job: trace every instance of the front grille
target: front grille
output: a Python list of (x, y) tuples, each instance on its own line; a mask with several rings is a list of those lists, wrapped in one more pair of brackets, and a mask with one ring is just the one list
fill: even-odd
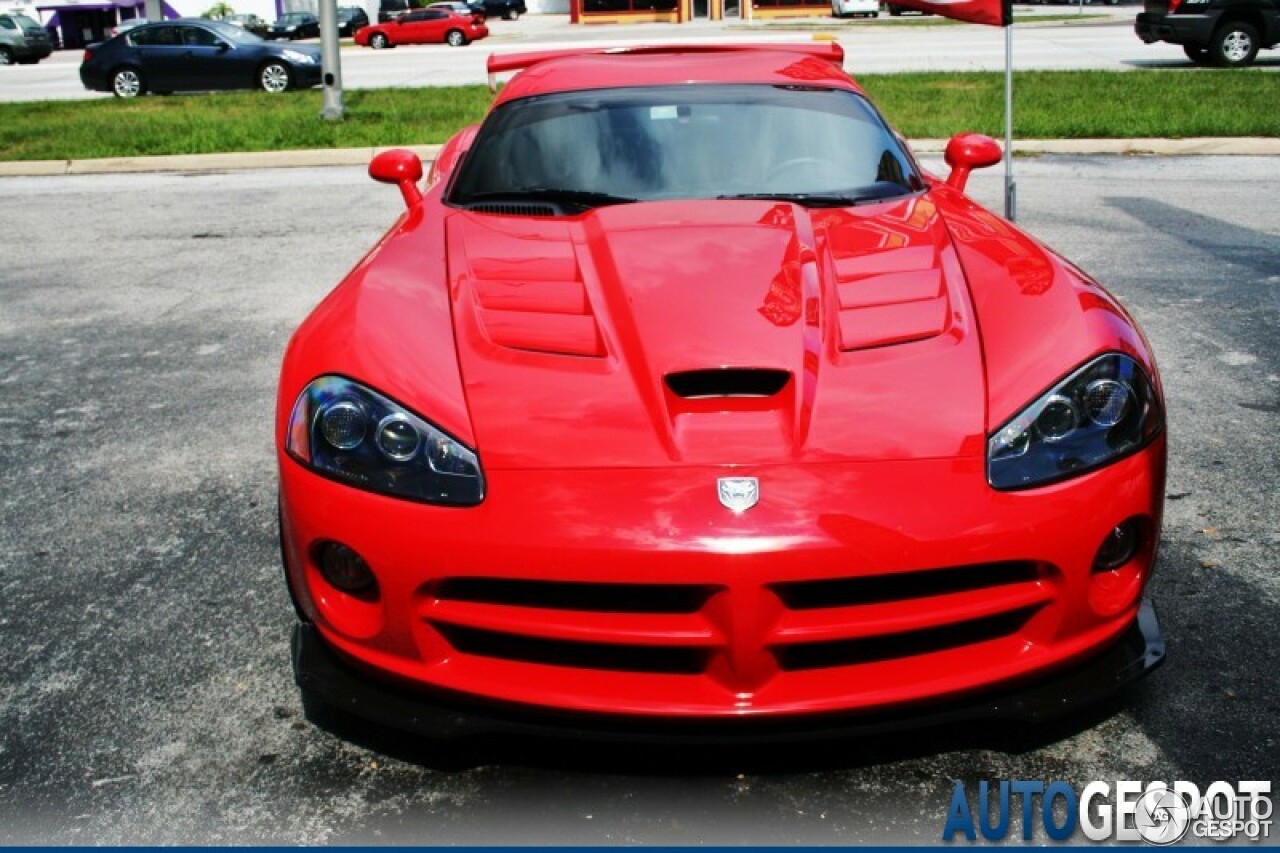
[(772, 588), (788, 609), (803, 610), (913, 600), (1034, 581), (1040, 576), (1037, 564), (1029, 562), (1004, 562), (922, 571), (774, 584)]
[(716, 584), (566, 582), (488, 577), (451, 577), (429, 583), (421, 589), (421, 619), (434, 630), (442, 658), (450, 647), (465, 656), (580, 670), (701, 676), (733, 693), (751, 693), (771, 679), (809, 671), (866, 666), (868, 691), (884, 678), (900, 678), (881, 665), (901, 660), (927, 661), (938, 675), (950, 671), (957, 651), (982, 646), (984, 665), (994, 666), (1006, 658), (1011, 662), (1036, 638), (1036, 615), (1057, 599), (1059, 575), (1055, 568), (1028, 560), (757, 584), (745, 580)]
[(559, 582), (483, 578), (451, 578), (440, 582), (433, 591), (437, 599), (544, 609), (620, 613), (684, 614), (699, 611), (716, 588), (711, 586), (685, 585)]
[(776, 649), (774, 653), (782, 670), (797, 671), (855, 665), (910, 658), (964, 646), (969, 646), (1009, 636), (1020, 630), (1034, 613), (1034, 607), (1019, 611), (942, 627), (883, 636), (826, 642), (796, 644)]
[(697, 674), (705, 669), (709, 653), (702, 648), (631, 646), (617, 644), (587, 643), (544, 639), (450, 625), (438, 624), (437, 629), (454, 648), (463, 653), (506, 660), (573, 668), (645, 673), (682, 674)]

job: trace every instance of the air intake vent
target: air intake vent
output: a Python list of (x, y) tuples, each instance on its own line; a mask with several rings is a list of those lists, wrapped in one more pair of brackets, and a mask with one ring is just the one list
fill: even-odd
[(479, 202), (468, 206), (469, 211), (514, 216), (557, 216), (562, 213), (555, 205), (544, 203)]
[(753, 368), (722, 368), (690, 371), (666, 375), (666, 383), (673, 393), (682, 398), (693, 399), (716, 397), (770, 397), (780, 392), (787, 385), (791, 374), (782, 370)]
[(1035, 607), (1023, 610), (951, 625), (893, 635), (791, 645), (774, 649), (780, 668), (787, 672), (873, 663), (935, 653), (1003, 638), (1018, 632), (1034, 613)]
[(448, 578), (439, 582), (434, 591), (435, 597), (444, 600), (522, 607), (594, 612), (672, 614), (693, 613), (701, 608), (715, 591), (715, 587), (698, 585), (557, 582), (482, 578)]
[(1040, 576), (1035, 562), (1007, 562), (931, 570), (812, 581), (784, 582), (771, 587), (788, 608), (798, 610), (913, 601), (930, 597), (982, 590), (991, 590), (1008, 585), (1035, 582)]
[(645, 646), (564, 641), (509, 634), (501, 632), (450, 625), (436, 625), (437, 629), (454, 648), (466, 654), (550, 666), (645, 673), (700, 674), (707, 666), (709, 651), (702, 648)]

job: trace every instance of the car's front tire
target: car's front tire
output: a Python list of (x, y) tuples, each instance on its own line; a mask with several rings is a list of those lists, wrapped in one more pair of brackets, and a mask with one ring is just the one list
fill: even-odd
[(520, 16), (520, 11), (513, 9), (508, 9), (503, 14), (503, 19), (509, 21), (517, 21)]
[(258, 82), (260, 87), (268, 93), (277, 94), (287, 91), (290, 87), (292, 82), (290, 72), (287, 66), (280, 62), (270, 62), (262, 66), (258, 73)]
[(116, 97), (123, 98), (133, 98), (146, 93), (146, 85), (139, 69), (127, 67), (115, 70), (111, 77), (112, 90)]
[(457, 29), (448, 31), (445, 41), (449, 46), (456, 47), (467, 45), (467, 38), (463, 32)]
[(1211, 40), (1209, 50), (1213, 63), (1223, 67), (1243, 67), (1252, 63), (1259, 50), (1259, 36), (1257, 31), (1251, 24), (1235, 21), (1228, 21), (1219, 27)]
[(376, 33), (369, 38), (369, 46), (374, 49), (384, 49), (390, 46), (388, 38), (384, 34)]

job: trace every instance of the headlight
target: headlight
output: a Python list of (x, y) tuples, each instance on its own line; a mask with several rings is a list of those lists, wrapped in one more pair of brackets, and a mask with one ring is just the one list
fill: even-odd
[(990, 437), (987, 450), (988, 482), (996, 489), (1017, 489), (1038, 486), (1076, 476), (1116, 460), (1143, 447), (1164, 428), (1164, 416), (1153, 385), (1141, 367), (1129, 356), (1112, 353), (1095, 358), (1052, 387)]
[(342, 377), (325, 376), (312, 381), (300, 395), (292, 410), (285, 447), (291, 456), (320, 473), (359, 488), (431, 503), (464, 506), (479, 504), (484, 496), (484, 481), (477, 455), (472, 451), (432, 425), (377, 392)]
[(313, 64), (315, 60), (311, 55), (297, 51), (287, 49), (282, 51), (282, 56), (291, 61), (302, 64)]

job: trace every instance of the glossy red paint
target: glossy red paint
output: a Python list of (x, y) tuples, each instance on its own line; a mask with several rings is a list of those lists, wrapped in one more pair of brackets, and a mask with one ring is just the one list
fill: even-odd
[(394, 149), (377, 154), (371, 162), (369, 169), (370, 177), (377, 181), (396, 185), (400, 190), (407, 207), (411, 208), (422, 200), (422, 194), (417, 185), (423, 175), (422, 161), (417, 154), (406, 149)]
[[(861, 91), (833, 57), (813, 50), (811, 45), (770, 45), (749, 49), (745, 46), (673, 46), (650, 52), (635, 49), (615, 52), (583, 51), (548, 52), (550, 58), (535, 62), (511, 80), (497, 96), (494, 106), (531, 95), (552, 92), (635, 86), (713, 83), (755, 83), (777, 85), (807, 85)], [(500, 58), (489, 67), (503, 68)]]
[(989, 137), (979, 134), (963, 134), (952, 137), (945, 149), (945, 162), (953, 169), (947, 180), (947, 184), (958, 191), (964, 191), (969, 176), (973, 170), (991, 166), (1001, 161), (1002, 153), (998, 143)]
[[(1165, 476), (1165, 438), (1114, 464), (1051, 486), (1001, 493), (986, 484), (985, 449), (989, 433), (1088, 358), (1110, 350), (1129, 354), (1155, 377), (1149, 346), (1116, 300), (1080, 271), (941, 180), (912, 197), (845, 209), (814, 209), (768, 201), (675, 201), (602, 207), (577, 216), (533, 218), (474, 213), (442, 204), (443, 189), (476, 133), (468, 127), (447, 144), (428, 176), (426, 193), (297, 331), (285, 355), (275, 426), (282, 448), (295, 398), (317, 375), (340, 374), (365, 383), (435, 423), (479, 454), (488, 487), (483, 503), (467, 509), (439, 507), (364, 492), (319, 476), (280, 450), (281, 505), (288, 580), (301, 608), (331, 647), (372, 674), (500, 702), (599, 713), (714, 719), (872, 709), (980, 691), (1056, 670), (1102, 649), (1133, 621), (1156, 552)], [(499, 101), (564, 87), (784, 79), (799, 64), (812, 85), (854, 87), (829, 61), (778, 51), (713, 55), (572, 56), (535, 63), (505, 89)], [(780, 370), (790, 377), (777, 395), (755, 398), (687, 399), (663, 380), (669, 373), (723, 367)], [(340, 540), (361, 553), (379, 579), (376, 599), (358, 600), (327, 585), (313, 561), (315, 542)], [(1116, 524), (1137, 516), (1147, 534), (1136, 557), (1111, 573), (1091, 571), (1096, 550)], [(759, 504), (734, 514), (716, 496), (720, 477), (758, 477)]]
[(446, 9), (418, 9), (387, 22), (364, 27), (357, 31), (353, 40), (357, 45), (369, 46), (376, 35), (385, 38), (387, 46), (434, 43), (445, 43), (450, 32), (460, 32), (465, 39), (464, 43), (485, 38), (489, 35), (489, 31), (481, 16), (463, 15)]

